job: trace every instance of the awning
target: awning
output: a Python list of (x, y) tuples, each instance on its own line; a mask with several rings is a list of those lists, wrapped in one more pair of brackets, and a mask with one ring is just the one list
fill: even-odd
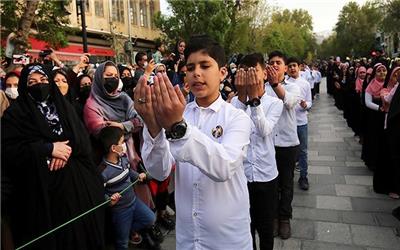
[[(73, 43), (69, 43), (67, 47), (58, 49), (56, 52), (57, 55), (61, 61), (79, 61), (80, 56), (83, 54), (83, 48), (82, 44)], [(113, 49), (107, 47), (91, 45), (88, 45), (88, 52), (93, 56), (112, 57), (116, 55)], [(39, 52), (48, 48), (49, 47), (47, 43), (43, 41), (34, 38), (30, 38), (31, 48), (29, 52), (34, 58), (38, 57)]]

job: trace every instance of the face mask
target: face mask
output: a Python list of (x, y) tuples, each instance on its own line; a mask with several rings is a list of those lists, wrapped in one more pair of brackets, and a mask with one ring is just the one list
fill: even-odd
[(122, 78), (123, 85), (125, 89), (130, 88), (133, 84), (133, 78), (131, 77), (124, 77), (126, 78)]
[(235, 74), (237, 69), (236, 68), (232, 68), (234, 69), (231, 69), (232, 74)]
[(68, 92), (69, 87), (68, 84), (64, 83), (60, 83), (62, 84), (58, 85), (58, 87), (62, 95), (65, 96)]
[(10, 88), (6, 88), (5, 93), (8, 97), (12, 99), (16, 99), (18, 96), (19, 95), (18, 90), (16, 87), (8, 87)]
[(143, 65), (144, 69), (145, 68), (148, 66), (148, 62), (145, 62)]
[(118, 88), (119, 83), (119, 79), (112, 77), (108, 78), (104, 78), (105, 80), (105, 82), (104, 87), (107, 92), (111, 94), (112, 93)]
[(125, 154), (127, 154), (127, 147), (126, 143), (123, 143), (122, 145), (124, 155)]
[(119, 79), (119, 83), (117, 89), (118, 92), (121, 92), (123, 87), (123, 83), (121, 79)]
[(81, 100), (85, 100), (89, 97), (91, 89), (91, 86), (83, 86), (85, 87), (81, 87), (80, 92), (80, 100), (83, 101)]
[(50, 90), (50, 85), (48, 84), (37, 84), (35, 85), (26, 87), (29, 94), (34, 100), (38, 102), (42, 102), (46, 100), (48, 98)]
[[(125, 143), (124, 143), (120, 145), (116, 145), (119, 147), (116, 147), (115, 145), (114, 152), (116, 153), (121, 157), (126, 154), (127, 151), (125, 150), (127, 150), (126, 145)], [(118, 148), (118, 151), (117, 149)]]

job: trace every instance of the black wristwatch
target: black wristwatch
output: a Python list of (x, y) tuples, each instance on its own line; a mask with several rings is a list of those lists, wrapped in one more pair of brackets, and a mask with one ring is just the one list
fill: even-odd
[(273, 88), (276, 88), (280, 83), (274, 83), (276, 84), (271, 84), (269, 85)]
[(169, 140), (173, 140), (180, 139), (186, 134), (187, 128), (187, 124), (184, 119), (181, 121), (176, 123), (172, 125), (171, 129), (169, 131), (165, 131), (166, 138)]
[(260, 98), (254, 98), (246, 102), (246, 105), (249, 105), (251, 107), (256, 107), (260, 105), (261, 103), (261, 102)]

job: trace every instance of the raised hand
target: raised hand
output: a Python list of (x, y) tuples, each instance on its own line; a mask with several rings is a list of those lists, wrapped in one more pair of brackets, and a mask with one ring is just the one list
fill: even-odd
[(161, 131), (161, 127), (156, 120), (152, 102), (152, 95), (150, 86), (147, 83), (147, 76), (143, 75), (139, 80), (134, 92), (134, 107), (137, 112), (142, 118), (148, 129), (150, 133), (153, 138)]
[(241, 68), (237, 71), (235, 79), (235, 84), (237, 91), (238, 99), (243, 103), (245, 103), (247, 99), (247, 95), (246, 80), (246, 71), (242, 68)]
[(151, 86), (153, 109), (155, 113), (155, 116), (159, 125), (168, 131), (172, 126), (174, 124), (181, 121), (183, 118), (183, 114), (186, 104), (185, 98), (180, 89), (178, 85), (174, 87), (165, 73), (163, 74), (158, 73), (154, 80), (154, 85)]
[(252, 98), (257, 98), (259, 97), (259, 93), (260, 83), (261, 82), (256, 73), (256, 69), (252, 67), (248, 69), (247, 74), (247, 83), (246, 85), (247, 93), (249, 100), (254, 99)]
[(273, 66), (269, 65), (266, 66), (267, 71), (268, 79), (269, 84), (274, 84), (279, 83), (279, 77), (277, 72)]

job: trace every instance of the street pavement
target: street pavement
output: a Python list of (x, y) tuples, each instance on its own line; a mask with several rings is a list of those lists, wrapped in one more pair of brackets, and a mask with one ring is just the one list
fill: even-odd
[[(287, 241), (276, 237), (274, 249), (279, 250), (283, 249), (292, 250), (374, 250), (383, 249), (400, 250), (400, 237), (396, 236), (396, 227), (400, 228), (400, 223), (391, 215), (392, 209), (400, 205), (400, 201), (391, 199), (387, 196), (374, 193), (372, 186), (372, 172), (368, 170), (360, 158), (361, 152), (361, 146), (351, 130), (346, 124), (341, 112), (334, 105), (333, 98), (326, 94), (326, 84), (325, 77), (321, 83), (321, 93), (315, 101), (309, 115), (309, 125), (308, 156), (310, 189), (304, 192), (297, 186), (298, 173), (295, 174), (295, 185), (293, 205), (292, 235)], [(162, 245), (164, 250), (175, 250), (175, 232), (170, 232), (166, 237)]]

